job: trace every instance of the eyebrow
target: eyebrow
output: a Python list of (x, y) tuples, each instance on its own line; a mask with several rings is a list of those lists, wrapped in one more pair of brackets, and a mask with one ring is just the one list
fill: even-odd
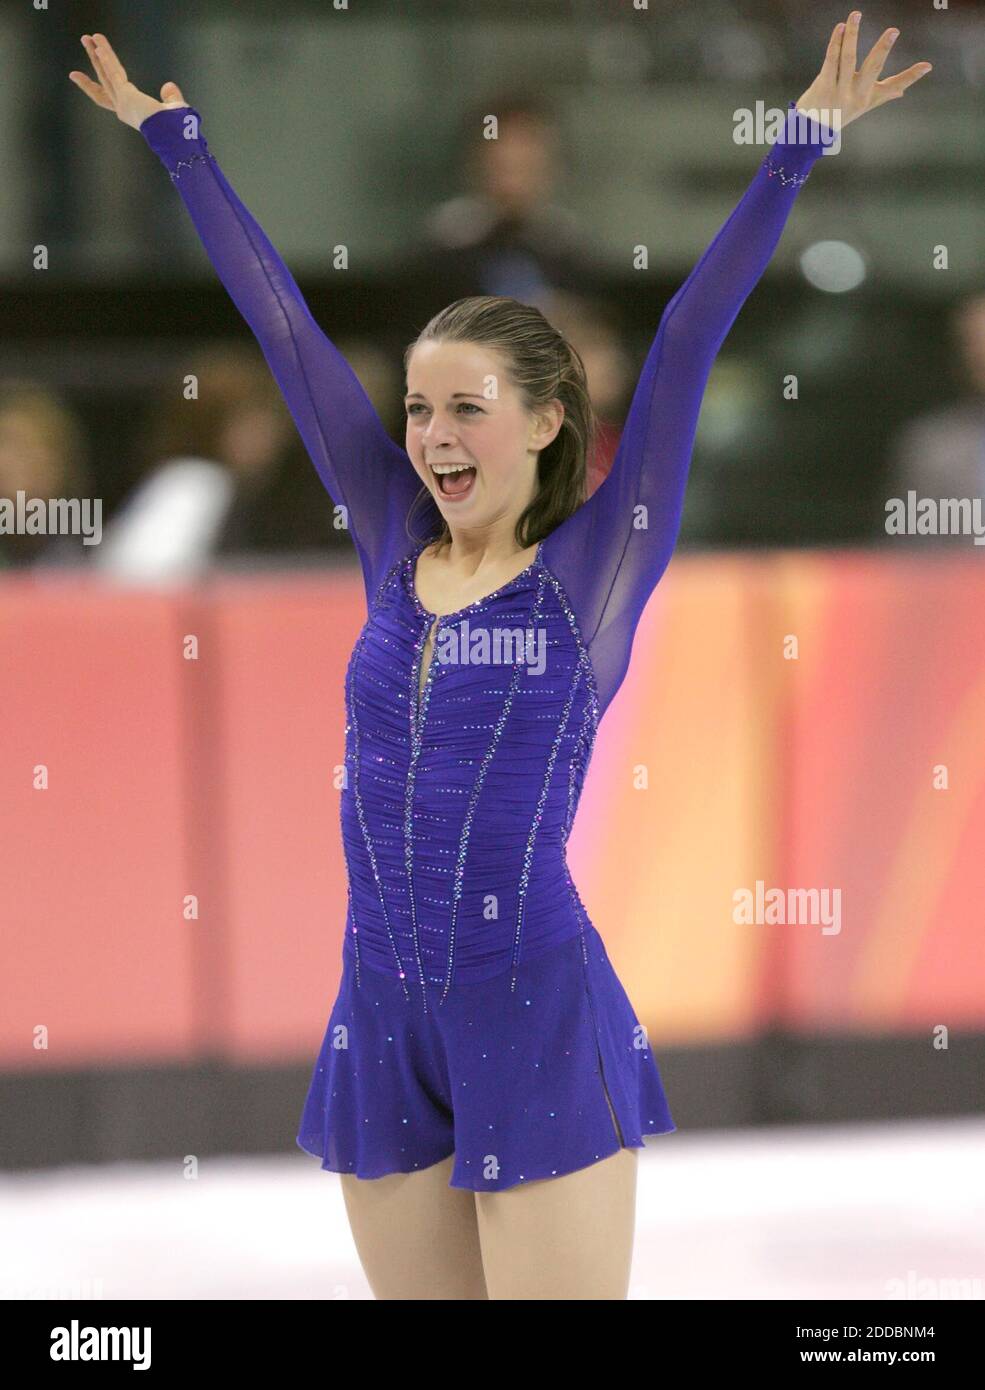
[[(453, 399), (461, 397), (473, 397), (476, 399), (485, 399), (480, 393), (455, 392), (451, 398)], [(405, 394), (404, 401), (414, 398), (427, 399), (421, 392), (416, 392)]]

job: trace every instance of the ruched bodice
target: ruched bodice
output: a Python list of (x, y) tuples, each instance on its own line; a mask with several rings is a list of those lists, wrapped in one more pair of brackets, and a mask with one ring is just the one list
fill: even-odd
[(494, 593), (440, 620), (420, 703), (415, 699), (424, 641), (435, 619), (418, 601), (413, 577), (418, 548), (396, 564), (385, 578), (352, 654), (346, 678), (346, 774), (340, 818), (351, 893), (345, 943), (356, 964), (395, 974), (410, 984), (424, 979), (448, 987), (501, 973), (578, 933), (583, 910), (568, 871), (565, 851), (599, 719), (592, 668), (563, 589), (538, 555), (524, 571)]

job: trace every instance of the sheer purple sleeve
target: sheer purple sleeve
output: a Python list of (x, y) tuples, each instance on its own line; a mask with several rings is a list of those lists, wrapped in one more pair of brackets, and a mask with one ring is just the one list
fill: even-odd
[(408, 508), (422, 486), (404, 449), (392, 440), (349, 364), (316, 323), (283, 260), (226, 180), (202, 133), (199, 112), (190, 106), (156, 112), (139, 125), (141, 134), (167, 168), (220, 279), (259, 343), (321, 480), (334, 502), (345, 509), (345, 522), (354, 540), (370, 602), (389, 566), (410, 547), (404, 530)]
[(679, 532), (686, 482), (701, 402), (713, 362), (739, 311), (769, 262), (797, 195), (817, 158), (834, 139), (831, 130), (813, 120), (797, 119), (792, 101), (782, 136), (771, 147), (742, 198), (664, 310), (637, 384), (610, 473), (590, 498), (543, 542), (542, 557), (566, 590), (595, 671), (601, 711), (605, 710), (626, 674), (635, 631), (646, 602), (668, 565)]

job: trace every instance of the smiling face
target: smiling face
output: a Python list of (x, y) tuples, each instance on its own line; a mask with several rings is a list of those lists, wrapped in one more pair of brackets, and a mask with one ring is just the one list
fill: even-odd
[[(477, 344), (428, 340), (415, 347), (408, 362), (406, 408), (406, 451), (449, 525), (485, 526), (501, 518), (517, 518), (533, 499), (537, 489), (537, 454), (558, 434), (563, 418), (563, 406), (555, 400), (542, 417), (535, 417), (522, 406), (520, 395), (510, 382), (502, 355)], [(465, 464), (465, 472), (442, 474), (441, 470)]]

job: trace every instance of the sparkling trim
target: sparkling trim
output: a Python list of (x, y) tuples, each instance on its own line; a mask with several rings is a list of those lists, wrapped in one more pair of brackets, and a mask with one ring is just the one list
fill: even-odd
[(589, 921), (587, 912), (580, 898), (572, 878), (569, 867), (565, 860), (564, 869), (565, 877), (569, 892), (569, 896), (575, 910), (575, 914), (579, 922), (580, 936), (582, 948), (582, 962), (587, 965), (588, 958), (584, 922)]
[[(363, 963), (358, 952), (358, 924), (356, 920), (356, 911), (353, 907), (353, 884), (349, 863), (346, 862), (346, 893), (349, 900), (349, 915), (351, 922), (351, 941), (353, 941), (353, 951), (356, 956), (356, 990), (363, 988)], [(375, 597), (370, 606), (370, 614), (375, 613), (382, 601), (383, 595), (389, 587), (390, 579), (403, 562), (402, 558), (391, 565), (376, 589)], [(364, 839), (368, 837), (364, 819), (361, 815), (361, 802), (356, 798), (356, 812), (359, 817)], [(351, 704), (350, 685), (350, 671), (346, 672), (346, 708), (350, 709)], [(361, 642), (357, 642), (349, 661), (350, 670), (354, 665)], [(390, 944), (397, 959), (397, 967), (400, 967), (400, 956), (390, 936)], [(342, 799), (339, 799), (339, 822), (343, 822), (342, 809)], [(376, 891), (381, 892), (382, 903), (382, 891), (376, 879)], [(346, 734), (349, 734), (350, 724), (346, 724)], [(343, 835), (343, 845), (345, 845), (345, 835)], [(408, 988), (404, 985), (404, 995)], [(387, 910), (383, 905), (383, 914)], [(346, 750), (346, 767), (347, 763), (347, 748)]]
[[(522, 655), (522, 651), (514, 662), (510, 687), (474, 783), (463, 827), (455, 871), (451, 925), (449, 940), (448, 971), (444, 991), (440, 1002), (444, 1001), (451, 983), (453, 971), (455, 932), (464, 867), (472, 821), (487, 769), (497, 746), (510, 711), (519, 681)], [(528, 629), (536, 624), (541, 609), (542, 597), (547, 577), (542, 571), (535, 599), (528, 620)], [(520, 912), (522, 915), (522, 895)], [(519, 937), (519, 919), (517, 934)]]
[[(352, 688), (352, 680), (358, 658), (367, 637), (369, 628), (367, 623), (360, 635), (350, 661), (346, 679), (346, 701), (350, 721), (346, 726), (346, 766), (349, 758), (348, 737), (351, 728), (354, 742), (353, 763), (354, 772), (353, 789), (357, 815), (371, 865), (382, 909), (387, 933), (397, 964), (399, 977), (406, 997), (410, 998), (405, 981), (405, 971), (393, 936), (386, 905), (386, 899), (364, 814), (359, 788), (359, 734)], [(358, 947), (357, 926), (353, 921), (353, 936), (358, 960)], [(351, 872), (347, 865), (347, 872), (351, 893)]]
[(381, 601), (385, 591), (389, 586), (390, 581), (395, 572), (405, 563), (405, 557), (401, 557), (392, 563), (378, 586), (369, 610), (371, 616), (375, 612)]
[(766, 170), (769, 177), (778, 177), (783, 186), (802, 186), (809, 177), (809, 172), (805, 174), (788, 174), (782, 167), (771, 163), (771, 159), (768, 155), (765, 164)]
[[(569, 768), (569, 782), (568, 803), (562, 839), (562, 844), (566, 846), (573, 823), (576, 806), (575, 795), (575, 779), (580, 765), (583, 779), (589, 763), (593, 749), (594, 734), (590, 736), (586, 734), (586, 726), (590, 723), (592, 715), (592, 707), (590, 699), (585, 705), (581, 727), (576, 745), (573, 750)], [(586, 750), (582, 761), (582, 750)]]
[[(442, 621), (459, 618), (473, 611), (505, 593), (537, 568), (545, 568), (541, 559), (544, 540), (538, 543), (534, 558), (523, 570), (499, 588), (452, 613), (441, 615)], [(414, 572), (417, 559), (430, 541), (426, 540), (418, 545), (403, 561), (407, 590), (419, 615), (434, 620), (438, 615), (424, 608), (417, 594), (414, 578)]]
[[(438, 615), (427, 610), (420, 601), (414, 581), (415, 561), (430, 542), (424, 539), (404, 558), (402, 570), (406, 590), (418, 615), (428, 620), (415, 645), (408, 704), (410, 725), (411, 753), (405, 792), (404, 841), (414, 947), (420, 978), (424, 1011), (427, 1012), (426, 982), (421, 961), (413, 877), (413, 802), (416, 768), (422, 745), (422, 735), (437, 663), (435, 652), (443, 623), (459, 619), (506, 593), (540, 567), (543, 541), (538, 543), (534, 558), (522, 571), (497, 589), (453, 613)], [(433, 626), (434, 648), (422, 690), (420, 686), (420, 670), (425, 642)], [(455, 920), (453, 915), (452, 937), (449, 942), (449, 971), (440, 1003), (446, 998), (451, 976)], [(510, 701), (516, 685), (511, 684)], [(456, 883), (460, 872), (456, 865)]]
[(360, 960), (358, 946), (358, 927), (355, 921), (352, 899), (351, 877), (347, 866), (347, 894), (349, 913), (352, 924), (352, 937), (355, 956), (355, 971), (357, 988), (361, 988), (361, 981)]
[(428, 1013), (425, 974), (421, 960), (413, 876), (413, 803), (416, 769), (422, 745), (421, 733), (437, 664), (435, 657), (442, 619), (437, 616), (434, 625), (434, 652), (428, 668), (423, 690), (420, 690), (419, 679), (424, 646), (430, 629), (430, 625), (425, 625), (415, 643), (408, 706), (410, 726), (411, 752), (405, 788), (404, 830), (404, 850), (408, 887), (415, 958), (421, 987), (424, 1012)]
[(584, 669), (587, 687), (590, 695), (591, 727), (588, 743), (588, 751), (585, 763), (586, 773), (590, 762), (600, 721), (600, 708), (596, 679), (593, 664), (565, 590), (560, 582), (546, 564), (544, 570), (555, 591), (556, 596), (568, 622), (569, 628), (575, 640), (578, 650), (581, 664)]
[(169, 171), (172, 182), (177, 182), (180, 172), (183, 167), (190, 168), (197, 162), (204, 162), (215, 159), (210, 150), (203, 153), (196, 153), (192, 155), (186, 160), (179, 160), (173, 171)]
[[(545, 571), (553, 585), (557, 598), (566, 616), (579, 653), (579, 667), (584, 672), (589, 695), (578, 743), (585, 742), (584, 774), (588, 770), (600, 721), (600, 708), (594, 667), (566, 593), (558, 578), (545, 565)], [(579, 923), (583, 962), (587, 964), (587, 948), (584, 929), (584, 921), (587, 915), (573, 882), (568, 865), (565, 858), (564, 872)], [(574, 817), (573, 792), (573, 777), (569, 776), (569, 799), (568, 816), (563, 843), (565, 847)], [(585, 722), (590, 722), (589, 735), (585, 740)]]
[(552, 777), (558, 749), (566, 728), (574, 696), (582, 674), (582, 665), (580, 660), (576, 665), (560, 723), (552, 745), (538, 802), (534, 815), (523, 860), (523, 867), (520, 881), (518, 914), (512, 961), (511, 993), (516, 989), (516, 971), (518, 962), (524, 902), (535, 840)]
[[(347, 894), (352, 925), (352, 940), (355, 959), (355, 972), (357, 988), (361, 988), (361, 960), (359, 952), (358, 931), (358, 923), (356, 922), (352, 899), (352, 890), (351, 871), (347, 862)], [(403, 556), (390, 566), (378, 587), (369, 609), (370, 616), (376, 613), (395, 573), (403, 563)], [(351, 692), (351, 678), (357, 655), (360, 649), (363, 638), (361, 637), (352, 654), (347, 672), (345, 684), (347, 710), (350, 714), (350, 719), (355, 717), (351, 715), (353, 704)], [(364, 836), (368, 843), (368, 834), (362, 814), (361, 803), (357, 796), (356, 800), (357, 810)], [(398, 969), (402, 969), (398, 952), (391, 934), (391, 941), (398, 964)], [(377, 876), (377, 886), (383, 903), (381, 885)], [(342, 805), (340, 798), (340, 824), (343, 824)], [(347, 736), (351, 725), (347, 722), (346, 732)], [(405, 995), (409, 998), (405, 985), (404, 987)]]
[[(562, 842), (566, 845), (576, 812), (578, 772), (587, 773), (600, 720), (597, 683), (591, 658), (562, 584), (542, 560), (543, 542), (539, 543), (533, 562), (506, 584), (452, 614), (434, 615), (421, 605), (413, 582), (416, 559), (428, 542), (424, 542), (391, 566), (378, 588), (372, 606), (375, 612), (396, 572), (419, 618), (426, 619), (413, 645), (408, 706), (410, 752), (404, 799), (404, 859), (409, 893), (413, 946), (425, 1013), (430, 1012), (414, 886), (415, 851), (414, 802), (417, 770), (421, 759), (428, 712), (438, 670), (437, 645), (444, 626), (480, 609), (538, 572), (539, 582), (527, 623), (536, 623), (542, 616), (547, 585), (552, 588), (576, 645), (576, 658), (528, 836), (518, 888), (518, 904), (511, 962), (511, 991), (515, 992), (521, 955), (525, 900), (536, 840), (564, 736), (568, 730), (578, 686), (583, 680), (587, 698), (569, 764), (567, 805)], [(464, 884), (464, 871), (474, 818), (486, 776), (516, 697), (521, 673), (519, 659), (514, 664), (508, 691), (470, 791), (455, 864), (446, 975), (439, 1003), (444, 1003), (454, 984), (458, 915)], [(374, 856), (359, 788), (359, 734), (354, 707), (354, 674), (365, 631), (354, 651), (346, 681), (347, 704), (355, 737), (354, 790), (357, 811), (405, 997), (410, 999), (404, 970), (390, 924), (383, 886)], [(566, 863), (563, 870), (579, 928), (583, 961), (587, 961), (586, 915)], [(435, 649), (422, 688), (420, 682), (425, 642), (433, 626)], [(357, 925), (353, 919), (353, 933), (358, 971), (359, 959)]]

